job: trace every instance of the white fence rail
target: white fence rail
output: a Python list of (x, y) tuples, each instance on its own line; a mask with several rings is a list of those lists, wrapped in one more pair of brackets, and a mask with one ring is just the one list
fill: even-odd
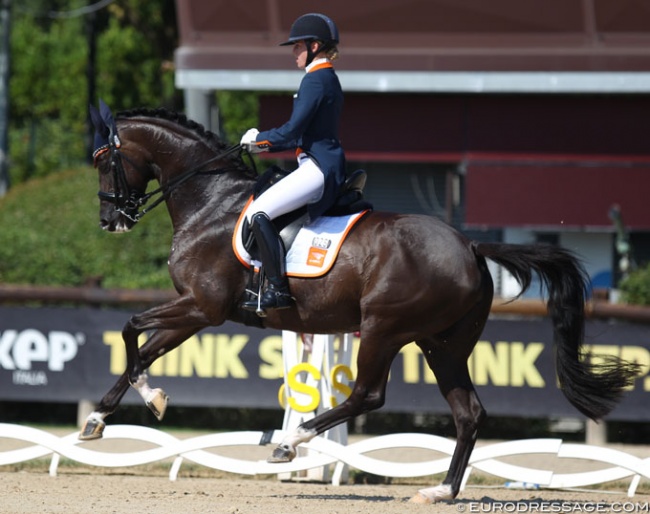
[[(5, 439), (17, 441), (20, 448), (0, 452), (0, 466), (19, 463), (39, 458), (51, 458), (49, 474), (56, 476), (61, 457), (84, 464), (99, 467), (128, 467), (172, 459), (169, 475), (170, 480), (176, 480), (184, 461), (231, 473), (253, 475), (292, 473), (333, 465), (332, 484), (340, 485), (342, 473), (346, 466), (365, 472), (386, 477), (419, 477), (446, 472), (455, 446), (454, 441), (432, 435), (420, 434), (398, 434), (374, 437), (346, 445), (319, 437), (304, 446), (310, 450), (305, 456), (298, 456), (293, 462), (284, 464), (271, 464), (261, 460), (248, 460), (219, 455), (218, 448), (280, 443), (284, 431), (263, 432), (249, 431), (211, 434), (182, 439), (152, 428), (126, 425), (106, 426), (103, 439), (139, 441), (157, 447), (144, 450), (124, 452), (109, 452), (86, 448), (93, 443), (79, 441), (77, 432), (61, 437), (39, 429), (11, 424), (0, 424), (0, 443)], [(543, 488), (585, 487), (615, 480), (631, 479), (627, 495), (633, 497), (642, 477), (650, 480), (650, 458), (643, 459), (618, 450), (581, 444), (567, 444), (558, 439), (529, 439), (491, 444), (475, 448), (462, 487), (475, 468), (508, 481), (527, 483)], [(559, 458), (587, 460), (602, 468), (593, 471), (559, 474), (550, 469), (538, 469), (501, 462), (501, 458), (529, 454), (548, 454)], [(441, 453), (443, 457), (432, 460), (416, 462), (398, 462), (379, 459), (366, 455), (375, 451), (396, 448), (414, 448)]]

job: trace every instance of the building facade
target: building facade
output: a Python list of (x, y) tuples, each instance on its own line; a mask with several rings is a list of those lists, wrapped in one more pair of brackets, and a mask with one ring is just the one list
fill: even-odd
[[(341, 134), (350, 170), (361, 167), (370, 173), (366, 192), (376, 209), (423, 213), (441, 217), (475, 239), (515, 242), (542, 241), (561, 244), (582, 255), (595, 287), (612, 289), (626, 268), (622, 242), (631, 242), (632, 260), (642, 264), (650, 259), (650, 216), (644, 200), (650, 185), (650, 117), (650, 5), (640, 0), (491, 0), (390, 0), (350, 2), (328, 1), (326, 13), (336, 21), (341, 33), (341, 59), (335, 64), (346, 95)], [(181, 41), (175, 57), (177, 85), (185, 91), (187, 115), (218, 131), (214, 91), (243, 90), (260, 92), (260, 129), (276, 126), (287, 120), (291, 107), (291, 97), (301, 78), (288, 49), (276, 45), (287, 38), (292, 21), (301, 14), (323, 10), (323, 2), (284, 0), (219, 1), (177, 0)], [(499, 293), (512, 294), (510, 281), (496, 272)], [(292, 164), (290, 155), (280, 156), (288, 169)]]

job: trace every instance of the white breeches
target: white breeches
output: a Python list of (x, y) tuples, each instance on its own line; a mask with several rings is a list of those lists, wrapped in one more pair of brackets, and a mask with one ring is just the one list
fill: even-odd
[(261, 212), (265, 213), (270, 219), (274, 219), (282, 215), (319, 200), (323, 194), (324, 184), (324, 175), (314, 161), (302, 152), (298, 157), (299, 165), (297, 169), (272, 186), (255, 200), (249, 207), (246, 214), (249, 222), (254, 214)]

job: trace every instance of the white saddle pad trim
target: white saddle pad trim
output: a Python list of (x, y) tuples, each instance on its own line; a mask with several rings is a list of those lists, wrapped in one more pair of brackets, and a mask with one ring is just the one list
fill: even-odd
[[(356, 221), (368, 211), (362, 211), (350, 215), (334, 217), (319, 217), (307, 226), (301, 228), (286, 256), (287, 268), (287, 275), (297, 277), (317, 277), (327, 273), (334, 263), (345, 237)], [(237, 224), (233, 237), (233, 249), (241, 263), (248, 267), (252, 266), (259, 267), (261, 263), (252, 259), (244, 247), (241, 236), (242, 222), (251, 203), (248, 203)]]

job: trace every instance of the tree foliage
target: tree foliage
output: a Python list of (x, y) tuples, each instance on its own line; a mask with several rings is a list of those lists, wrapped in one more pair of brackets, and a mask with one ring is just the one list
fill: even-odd
[(238, 142), (247, 129), (258, 127), (259, 117), (259, 98), (258, 94), (247, 91), (218, 91), (216, 94), (216, 101), (220, 111), (222, 128), (223, 130), (222, 139), (233, 142)]
[[(103, 98), (115, 112), (138, 107), (162, 107), (183, 111), (183, 97), (174, 86), (173, 54), (178, 44), (175, 0), (119, 0), (92, 11), (88, 0), (22, 0), (12, 3), (10, 98), (9, 167), (12, 186), (6, 196), (0, 198), (0, 282), (20, 284), (77, 286), (100, 276), (105, 287), (144, 288), (171, 288), (167, 262), (171, 236), (171, 225), (164, 207), (154, 210), (129, 234), (113, 235), (98, 229), (97, 177), (89, 165), (89, 148), (92, 138), (88, 118), (88, 104)], [(223, 137), (234, 141), (247, 129), (257, 125), (257, 95), (226, 91), (218, 93), (217, 101), (226, 124)]]
[(98, 96), (104, 99), (117, 110), (127, 109), (144, 106), (153, 107), (162, 106), (178, 110), (182, 109), (182, 97), (174, 87), (173, 53), (178, 44), (176, 16), (174, 0), (165, 0), (157, 2), (142, 0), (126, 0), (121, 2), (110, 4), (104, 14), (103, 21), (98, 23), (100, 32), (97, 45), (97, 72)]
[[(76, 16), (63, 16), (89, 4), (84, 0), (55, 1), (45, 0), (25, 0), (13, 3), (11, 36), (10, 115), (10, 136), (9, 149), (11, 182), (15, 184), (87, 162), (90, 137), (88, 121), (88, 105), (103, 97), (115, 110), (144, 106), (182, 109), (182, 97), (174, 87), (173, 53), (178, 43), (174, 0), (151, 2), (143, 0), (124, 0), (112, 3), (98, 11)], [(96, 84), (95, 98), (89, 98), (89, 79), (92, 75)], [(95, 58), (91, 59), (91, 43), (94, 39), (96, 47)]]
[(637, 269), (631, 272), (619, 285), (622, 295), (623, 302), (639, 305), (650, 305), (650, 263), (645, 266)]

